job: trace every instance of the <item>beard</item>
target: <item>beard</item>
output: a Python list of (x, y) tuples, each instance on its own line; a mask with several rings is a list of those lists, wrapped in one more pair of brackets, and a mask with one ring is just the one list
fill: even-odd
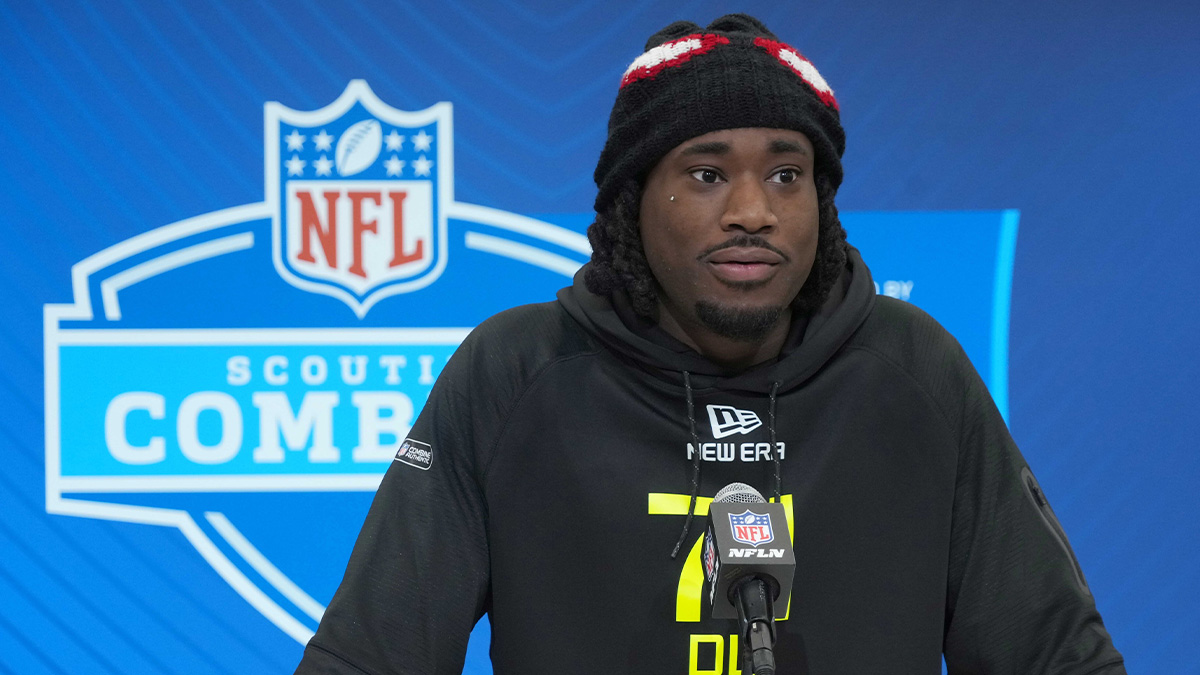
[(719, 336), (739, 342), (761, 342), (778, 323), (784, 312), (784, 307), (732, 308), (701, 299), (695, 305), (695, 314), (700, 323)]

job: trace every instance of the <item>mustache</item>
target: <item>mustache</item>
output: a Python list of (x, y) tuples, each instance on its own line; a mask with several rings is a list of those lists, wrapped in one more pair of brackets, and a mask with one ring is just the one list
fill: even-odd
[(697, 256), (697, 261), (702, 261), (707, 257), (718, 251), (729, 248), (761, 248), (769, 250), (778, 255), (787, 262), (791, 262), (790, 256), (785, 253), (761, 236), (747, 233), (742, 233), (722, 243), (710, 247)]

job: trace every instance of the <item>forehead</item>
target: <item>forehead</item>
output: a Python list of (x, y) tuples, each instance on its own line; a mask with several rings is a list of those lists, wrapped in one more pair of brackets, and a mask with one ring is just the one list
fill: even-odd
[(813, 157), (813, 147), (806, 135), (798, 131), (786, 129), (760, 128), (756, 127), (718, 130), (689, 139), (679, 144), (664, 156), (664, 160), (702, 155), (725, 155), (737, 153), (764, 153), (770, 155), (793, 154)]

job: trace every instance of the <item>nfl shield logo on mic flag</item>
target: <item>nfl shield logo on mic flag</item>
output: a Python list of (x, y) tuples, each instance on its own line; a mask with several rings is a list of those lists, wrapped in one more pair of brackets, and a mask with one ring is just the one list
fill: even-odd
[(762, 544), (770, 542), (774, 539), (770, 516), (766, 514), (757, 514), (747, 510), (742, 513), (729, 515), (733, 537), (735, 541), (757, 547)]

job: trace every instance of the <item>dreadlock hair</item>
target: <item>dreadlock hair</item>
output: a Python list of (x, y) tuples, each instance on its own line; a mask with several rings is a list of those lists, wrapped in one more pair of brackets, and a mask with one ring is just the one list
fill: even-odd
[[(633, 308), (639, 315), (657, 320), (658, 304), (658, 286), (645, 255), (640, 232), (639, 216), (642, 187), (637, 181), (630, 180), (620, 186), (617, 195), (608, 208), (598, 213), (587, 233), (593, 251), (584, 279), (587, 287), (593, 294), (610, 296), (617, 291), (625, 291)], [(822, 172), (814, 176), (818, 199), (818, 241), (814, 264), (805, 283), (791, 304), (793, 311), (808, 315), (820, 308), (838, 278), (847, 258), (846, 233), (840, 222), (834, 198), (836, 191), (829, 176)]]

